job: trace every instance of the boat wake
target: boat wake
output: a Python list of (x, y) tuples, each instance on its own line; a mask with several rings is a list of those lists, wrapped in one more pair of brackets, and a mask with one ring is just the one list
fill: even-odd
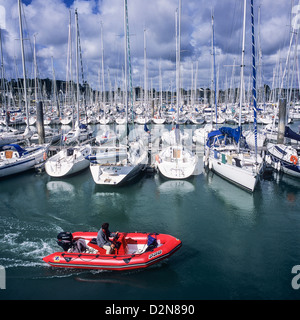
[[(42, 258), (45, 254), (49, 254), (55, 246), (55, 242), (52, 238), (47, 239), (44, 235), (49, 232), (49, 228), (44, 227), (39, 224), (28, 223), (11, 217), (0, 217), (0, 249), (1, 253), (0, 260), (0, 265), (7, 269), (9, 268), (28, 267), (36, 267), (45, 266), (45, 264), (42, 260)], [(52, 228), (57, 231), (59, 227), (53, 226)]]

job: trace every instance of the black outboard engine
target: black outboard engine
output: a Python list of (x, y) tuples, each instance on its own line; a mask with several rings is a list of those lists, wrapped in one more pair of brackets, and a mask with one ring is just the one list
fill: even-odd
[(62, 247), (64, 251), (67, 251), (72, 247), (73, 243), (73, 238), (72, 233), (68, 232), (60, 232), (57, 236), (57, 241), (58, 245)]

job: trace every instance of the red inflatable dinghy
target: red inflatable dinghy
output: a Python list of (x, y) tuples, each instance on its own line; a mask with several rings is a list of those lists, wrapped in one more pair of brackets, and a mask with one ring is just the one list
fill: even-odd
[(115, 237), (110, 239), (117, 245), (114, 254), (106, 254), (106, 250), (97, 246), (96, 242), (97, 232), (76, 232), (72, 234), (67, 232), (63, 232), (58, 235), (58, 244), (64, 248), (65, 252), (56, 252), (43, 258), (44, 261), (54, 267), (84, 268), (89, 269), (118, 270), (123, 270), (145, 268), (170, 256), (181, 247), (182, 243), (179, 239), (167, 234), (145, 233), (128, 233), (120, 232)]

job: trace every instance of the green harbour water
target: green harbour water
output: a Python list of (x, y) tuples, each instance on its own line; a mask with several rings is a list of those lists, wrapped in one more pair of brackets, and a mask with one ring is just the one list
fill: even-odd
[[(251, 299), (266, 300), (273, 299), (296, 300), (300, 298), (300, 289), (293, 288), (292, 281), (296, 274), (292, 274), (292, 268), (300, 263), (300, 181), (281, 174), (269, 174), (262, 177), (254, 193), (250, 194), (210, 172), (203, 172), (185, 181), (165, 180), (157, 174), (143, 174), (139, 179), (127, 186), (114, 188), (95, 185), (88, 167), (81, 174), (62, 179), (54, 179), (43, 173), (32, 171), (0, 180), (0, 266), (4, 267), (6, 288), (0, 290), (0, 300), (50, 300), (54, 299), (141, 300), (247, 300)], [(56, 235), (62, 231), (97, 231), (103, 222), (109, 222), (111, 231), (168, 233), (179, 238), (184, 245), (169, 258), (146, 269), (120, 272), (104, 271), (92, 271), (54, 268), (43, 262), (42, 257), (61, 249), (56, 242)]]

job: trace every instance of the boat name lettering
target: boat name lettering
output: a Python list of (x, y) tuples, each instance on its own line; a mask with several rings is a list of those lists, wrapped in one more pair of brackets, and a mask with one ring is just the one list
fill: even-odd
[(162, 250), (160, 250), (158, 251), (153, 253), (148, 256), (148, 259), (150, 259), (159, 255), (162, 254)]

